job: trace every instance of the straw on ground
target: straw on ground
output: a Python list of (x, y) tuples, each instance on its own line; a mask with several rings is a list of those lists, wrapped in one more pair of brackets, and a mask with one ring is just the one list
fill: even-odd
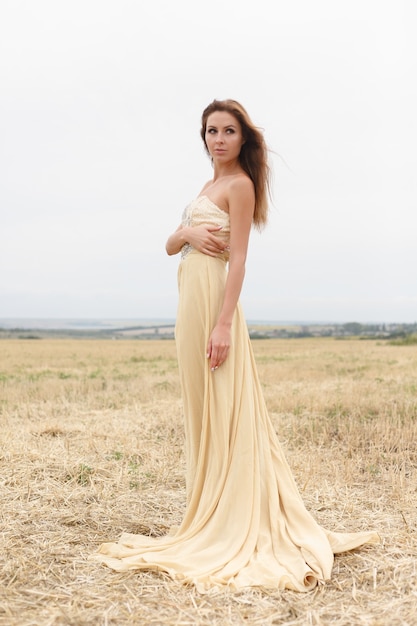
[(182, 416), (175, 346), (171, 341), (4, 340), (0, 346), (0, 468), (1, 525), (0, 624), (7, 626), (168, 625), (266, 625), (414, 626), (417, 622), (417, 354), (414, 346), (394, 346), (374, 341), (312, 339), (257, 341), (253, 342), (269, 410), (306, 504), (322, 525), (335, 530), (377, 529), (383, 543), (336, 557), (332, 581), (309, 594), (250, 590), (202, 596), (161, 574), (145, 573), (119, 574), (86, 559), (102, 541), (116, 539), (122, 531), (160, 535), (181, 520), (185, 502)]

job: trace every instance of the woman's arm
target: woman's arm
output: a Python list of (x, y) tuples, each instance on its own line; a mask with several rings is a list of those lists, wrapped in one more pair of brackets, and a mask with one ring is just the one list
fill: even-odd
[(168, 239), (166, 245), (166, 250), (168, 255), (173, 255), (179, 252), (185, 243), (188, 243), (200, 252), (212, 256), (224, 252), (229, 243), (217, 237), (213, 233), (217, 232), (221, 230), (221, 226), (203, 225), (192, 227), (184, 226), (180, 225), (177, 229)]
[(235, 181), (231, 186), (229, 193), (230, 239), (230, 248), (229, 269), (226, 281), (223, 304), (218, 319), (210, 337), (207, 349), (207, 356), (210, 360), (210, 366), (212, 370), (216, 369), (226, 360), (229, 351), (232, 320), (241, 291), (245, 274), (245, 265), (250, 232), (252, 224), (255, 204), (255, 195), (252, 181), (248, 178), (244, 178)]
[(186, 229), (180, 224), (174, 232), (168, 239), (166, 243), (166, 251), (168, 255), (173, 255), (178, 253), (181, 249), (186, 242), (187, 244), (186, 233)]

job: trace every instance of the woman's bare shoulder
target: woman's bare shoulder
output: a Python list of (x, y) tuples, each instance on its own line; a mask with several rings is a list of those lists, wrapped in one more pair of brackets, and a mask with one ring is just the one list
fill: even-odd
[(229, 193), (232, 195), (236, 195), (240, 196), (241, 194), (246, 195), (254, 195), (254, 185), (251, 179), (245, 172), (234, 177), (230, 180), (229, 187)]

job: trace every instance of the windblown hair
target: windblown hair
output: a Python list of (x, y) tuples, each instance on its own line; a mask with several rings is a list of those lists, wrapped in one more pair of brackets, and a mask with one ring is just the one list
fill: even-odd
[(208, 116), (217, 111), (227, 112), (234, 116), (240, 124), (244, 140), (239, 157), (240, 164), (254, 184), (255, 196), (255, 206), (253, 220), (254, 225), (259, 228), (266, 224), (268, 215), (268, 200), (270, 196), (271, 178), (271, 171), (268, 162), (268, 150), (261, 130), (254, 125), (244, 107), (236, 101), (231, 99), (215, 100), (207, 106), (202, 115), (201, 126), (201, 136), (208, 154), (208, 150), (205, 138)]

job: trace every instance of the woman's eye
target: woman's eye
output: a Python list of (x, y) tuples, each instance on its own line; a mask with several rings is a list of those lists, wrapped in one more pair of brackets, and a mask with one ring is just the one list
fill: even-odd
[(229, 134), (234, 134), (235, 130), (234, 132), (234, 129), (230, 129), (232, 128), (229, 129), (228, 128), (226, 132)]
[(217, 131), (213, 128), (211, 128), (206, 131), (210, 134), (213, 134)]

